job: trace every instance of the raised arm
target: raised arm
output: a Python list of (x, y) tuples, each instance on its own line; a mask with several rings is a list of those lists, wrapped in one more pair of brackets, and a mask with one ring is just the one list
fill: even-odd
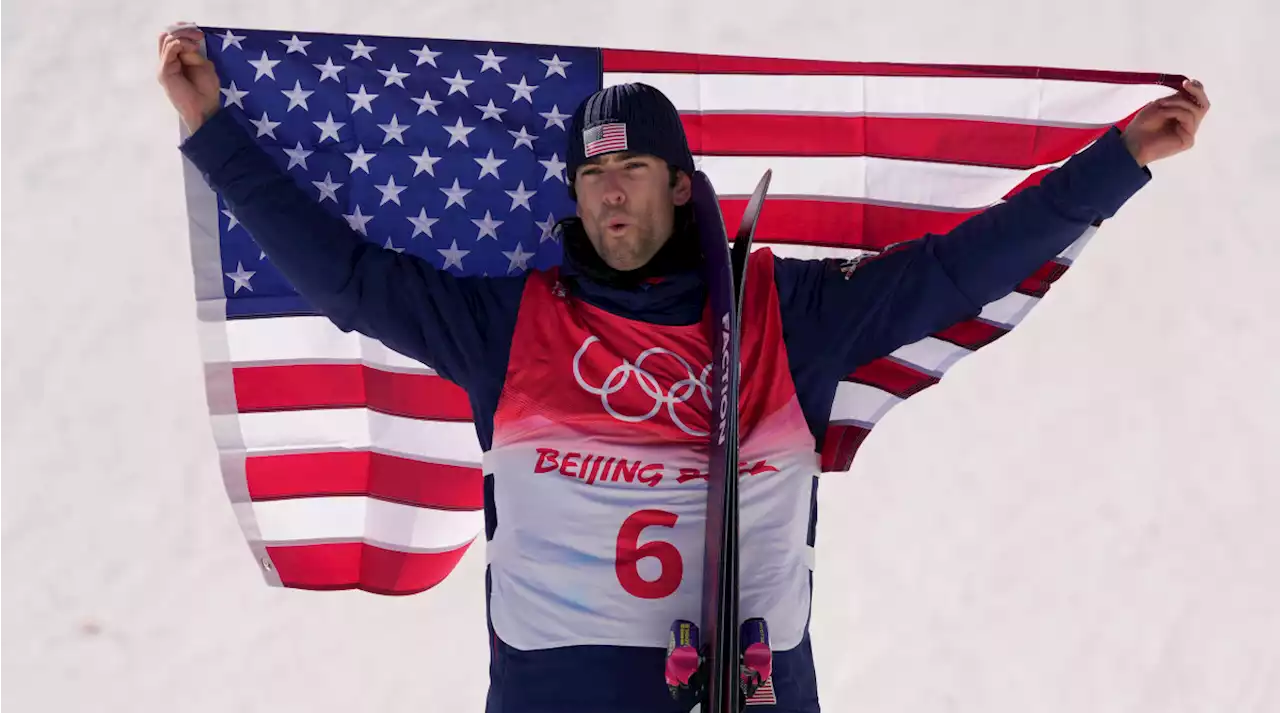
[(978, 316), (983, 306), (1013, 292), (1019, 284), (1081, 237), (1089, 227), (1111, 217), (1152, 178), (1146, 164), (1188, 149), (1208, 104), (1197, 84), (1188, 89), (1199, 104), (1179, 95), (1149, 104), (1123, 133), (1114, 126), (1095, 143), (1046, 176), (1042, 182), (966, 220), (945, 235), (930, 234), (895, 247), (854, 267), (840, 260), (780, 260), (776, 271), (790, 353), (823, 355), (836, 374), (844, 375), (864, 364), (951, 325)]
[[(510, 341), (524, 280), (520, 278), (459, 277), (438, 269), (420, 257), (383, 248), (365, 240), (348, 223), (323, 208), (282, 171), (236, 120), (230, 108), (217, 108), (217, 78), (206, 75), (187, 80), (192, 88), (203, 78), (207, 85), (196, 106), (185, 110), (172, 89), (169, 94), (193, 132), (180, 148), (210, 186), (219, 193), (262, 250), (298, 292), (342, 330), (360, 332), (436, 369), (442, 376), (465, 387), (475, 371), (488, 363), (493, 352)], [(203, 65), (187, 66), (187, 71), (214, 71), (206, 58)], [(162, 37), (162, 83), (165, 61), (177, 62), (178, 48), (167, 61)], [(212, 86), (213, 104), (208, 105), (208, 86)]]

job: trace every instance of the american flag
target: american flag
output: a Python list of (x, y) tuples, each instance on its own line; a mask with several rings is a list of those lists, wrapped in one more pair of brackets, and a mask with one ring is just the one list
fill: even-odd
[[(206, 52), (218, 69), (224, 101), (289, 176), (373, 243), (422, 256), (440, 269), (468, 275), (509, 275), (556, 265), (562, 253), (554, 221), (573, 212), (564, 181), (568, 118), (578, 103), (601, 86), (641, 80), (662, 89), (680, 110), (697, 163), (718, 188), (729, 234), (733, 234), (754, 183), (767, 168), (774, 170), (770, 196), (758, 224), (757, 243), (783, 256), (856, 260), (902, 241), (944, 231), (1037, 181), (1116, 124), (1123, 127), (1145, 103), (1174, 92), (1182, 76), (1030, 67), (889, 64), (723, 56), (569, 46), (205, 27)], [(483, 529), (481, 454), (465, 392), (422, 365), (357, 334), (340, 332), (293, 291), (221, 200), (188, 165), (188, 205), (210, 411), (228, 494), (265, 578), (273, 586), (410, 594), (431, 588), (447, 577)], [(867, 434), (895, 405), (937, 383), (953, 363), (1013, 329), (1068, 269), (1092, 231), (1006, 297), (985, 306), (980, 317), (944, 330), (848, 374), (839, 387), (821, 457), (824, 472), (846, 471)]]
[(605, 152), (626, 150), (628, 146), (625, 124), (613, 123), (594, 127), (585, 131), (584, 136), (585, 145), (583, 154), (587, 157), (592, 157)]

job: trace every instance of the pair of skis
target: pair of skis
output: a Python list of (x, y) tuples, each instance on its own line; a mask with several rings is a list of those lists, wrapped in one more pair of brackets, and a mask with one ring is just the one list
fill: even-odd
[(690, 690), (703, 704), (703, 713), (739, 713), (755, 690), (770, 677), (772, 664), (766, 621), (756, 618), (739, 622), (738, 477), (739, 451), (738, 417), (741, 320), (749, 253), (758, 217), (771, 179), (771, 171), (765, 172), (748, 202), (731, 248), (717, 196), (708, 176), (697, 170), (693, 177), (693, 204), (700, 237), (712, 315), (712, 407), (701, 629), (690, 621), (674, 622), (667, 652), (667, 682), (675, 698)]

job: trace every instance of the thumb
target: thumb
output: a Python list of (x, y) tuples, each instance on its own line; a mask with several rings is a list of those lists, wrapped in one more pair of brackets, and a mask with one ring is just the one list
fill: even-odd
[(208, 59), (206, 58), (197, 51), (184, 49), (180, 54), (179, 58), (183, 65), (193, 67), (200, 66), (208, 62)]

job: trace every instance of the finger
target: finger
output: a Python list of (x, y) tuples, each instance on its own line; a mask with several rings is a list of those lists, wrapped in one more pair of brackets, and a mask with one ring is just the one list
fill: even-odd
[(1194, 103), (1189, 99), (1181, 97), (1171, 97), (1160, 101), (1159, 107), (1161, 110), (1166, 109), (1176, 109), (1189, 113), (1194, 119), (1197, 128), (1205, 115), (1206, 109)]
[(195, 30), (187, 29), (176, 31), (170, 34), (176, 37), (198, 44), (203, 40), (203, 34)]
[(1175, 95), (1159, 100), (1157, 105), (1161, 108), (1172, 107), (1181, 107), (1196, 112), (1202, 111), (1202, 108), (1191, 98), (1179, 95)]
[(177, 41), (170, 38), (165, 41), (161, 55), (161, 61), (160, 74), (170, 74), (180, 71), (178, 58), (181, 45)]
[(1168, 121), (1172, 120), (1176, 122), (1180, 128), (1184, 129), (1188, 135), (1184, 138), (1192, 138), (1198, 130), (1200, 121), (1200, 117), (1198, 113), (1188, 108), (1180, 106), (1173, 106), (1161, 111), (1159, 116), (1163, 124), (1167, 124)]
[(1206, 110), (1209, 108), (1209, 101), (1205, 90), (1202, 83), (1197, 80), (1192, 80), (1188, 79), (1183, 84), (1183, 90), (1192, 97)]

